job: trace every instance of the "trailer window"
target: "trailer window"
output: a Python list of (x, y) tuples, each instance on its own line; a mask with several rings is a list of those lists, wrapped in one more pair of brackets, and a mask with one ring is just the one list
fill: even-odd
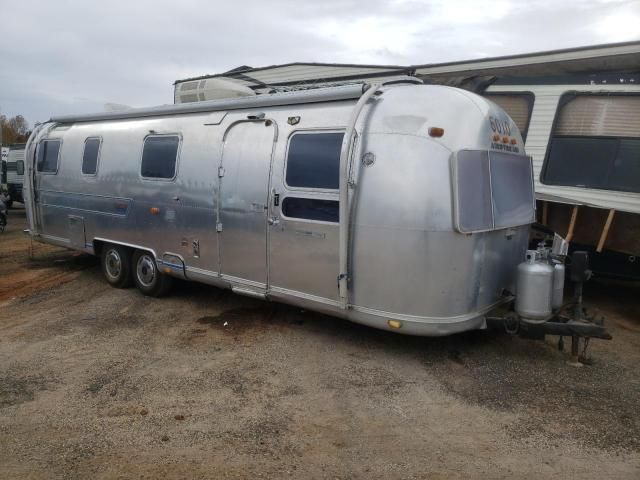
[(287, 217), (292, 218), (339, 223), (339, 202), (334, 200), (317, 199), (311, 198), (287, 197), (283, 200), (281, 210), (283, 215)]
[(456, 208), (457, 228), (462, 232), (468, 232), (490, 230), (493, 225), (491, 201), (488, 151), (460, 151), (457, 156), (455, 167), (456, 185)]
[(344, 134), (340, 132), (324, 133), (315, 133), (297, 133), (292, 136), (289, 143), (286, 166), (286, 184), (291, 187), (337, 190), (339, 186), (340, 152)]
[(85, 141), (84, 148), (82, 166), (82, 174), (87, 175), (95, 175), (97, 171), (99, 153), (101, 142), (101, 138), (87, 138)]
[(640, 193), (640, 95), (603, 95), (569, 94), (562, 98), (557, 117), (550, 141), (541, 177), (543, 184), (591, 188)]
[(146, 178), (167, 179), (171, 179), (175, 177), (177, 156), (180, 139), (178, 135), (147, 136), (144, 143), (141, 166), (141, 175)]
[(489, 154), (493, 218), (494, 216), (494, 228), (504, 228), (532, 223), (534, 219), (534, 194), (532, 165), (528, 157), (500, 152), (491, 151)]
[(529, 92), (493, 92), (482, 95), (496, 104), (500, 107), (510, 116), (520, 131), (523, 139), (526, 140), (530, 120), (535, 98), (533, 93)]
[(16, 167), (17, 175), (24, 175), (24, 161), (20, 160), (19, 160), (17, 161), (16, 162)]
[(38, 172), (47, 173), (56, 173), (58, 169), (58, 163), (61, 144), (61, 140), (44, 140), (39, 146), (37, 160), (37, 168)]
[(456, 230), (467, 233), (519, 226), (534, 222), (534, 198), (532, 165), (529, 157), (509, 153), (481, 151), (459, 151), (454, 159), (455, 219)]

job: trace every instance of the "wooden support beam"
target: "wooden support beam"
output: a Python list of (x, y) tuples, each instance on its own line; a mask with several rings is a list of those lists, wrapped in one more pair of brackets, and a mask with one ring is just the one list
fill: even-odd
[(602, 232), (596, 249), (597, 253), (601, 253), (604, 247), (615, 213), (615, 209), (609, 209), (609, 213)]
[(577, 217), (578, 211), (578, 205), (574, 205), (566, 237), (565, 239), (567, 243), (570, 243), (574, 235), (575, 225)]

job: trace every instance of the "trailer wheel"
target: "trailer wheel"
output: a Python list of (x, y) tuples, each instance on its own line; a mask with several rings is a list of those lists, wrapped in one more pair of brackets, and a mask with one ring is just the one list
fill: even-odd
[(130, 252), (127, 248), (119, 245), (107, 244), (102, 248), (101, 257), (101, 261), (103, 273), (109, 284), (117, 288), (126, 288), (132, 285)]
[(133, 275), (136, 286), (142, 293), (148, 296), (157, 297), (165, 296), (169, 291), (172, 285), (172, 277), (169, 276), (159, 271), (154, 257), (151, 253), (139, 250), (134, 253), (132, 263)]

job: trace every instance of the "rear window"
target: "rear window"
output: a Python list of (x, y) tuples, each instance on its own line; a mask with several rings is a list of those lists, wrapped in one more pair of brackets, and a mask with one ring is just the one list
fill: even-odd
[(61, 140), (44, 140), (39, 147), (37, 157), (37, 171), (44, 173), (56, 173), (58, 169), (58, 163), (61, 144)]
[(532, 165), (529, 157), (502, 152), (472, 151), (459, 151), (454, 160), (455, 218), (456, 229), (465, 233), (505, 228), (528, 224), (534, 221), (534, 199)]
[(163, 135), (159, 136), (147, 136), (144, 143), (141, 167), (141, 175), (146, 178), (165, 179), (174, 179), (176, 172), (176, 166), (178, 150), (180, 139), (178, 135)]

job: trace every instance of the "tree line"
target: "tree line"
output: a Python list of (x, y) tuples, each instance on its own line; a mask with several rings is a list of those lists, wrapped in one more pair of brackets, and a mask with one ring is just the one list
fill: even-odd
[(5, 146), (16, 143), (25, 143), (31, 133), (29, 124), (22, 115), (18, 115), (9, 118), (6, 115), (0, 114), (0, 144)]

